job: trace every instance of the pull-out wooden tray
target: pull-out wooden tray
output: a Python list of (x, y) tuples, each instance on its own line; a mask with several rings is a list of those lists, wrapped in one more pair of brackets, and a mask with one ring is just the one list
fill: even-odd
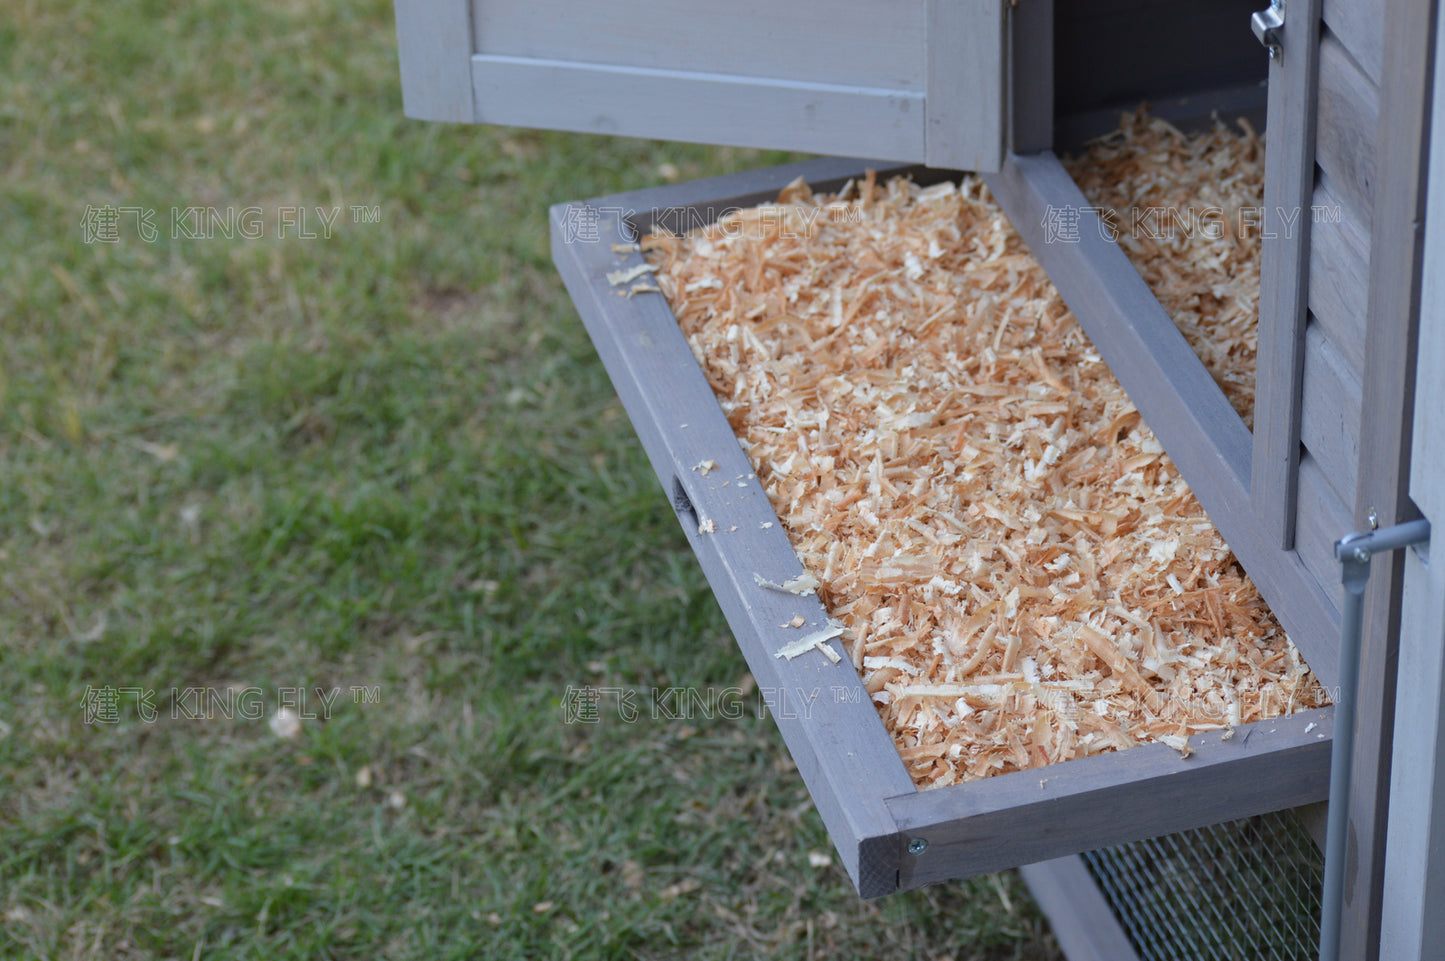
[[(803, 572), (781, 524), (758, 483), (736, 484), (751, 467), (661, 294), (624, 295), (605, 275), (641, 261), (611, 249), (661, 225), (680, 232), (713, 221), (730, 210), (770, 200), (799, 174), (818, 190), (834, 190), (872, 166), (882, 175), (906, 171), (897, 165), (829, 159), (553, 207), (551, 214), (554, 259), (859, 894), (869, 897), (1313, 802), (1327, 797), (1332, 709), (1243, 725), (1227, 741), (1217, 734), (1195, 736), (1192, 757), (1155, 744), (923, 792), (917, 790), (849, 660), (833, 665), (817, 654), (784, 661), (774, 654), (799, 633), (778, 627), (802, 610), (812, 630), (828, 620), (817, 597), (796, 598), (759, 587), (755, 574), (778, 583)], [(1048, 206), (1089, 205), (1051, 152), (1010, 158), (988, 185), (1324, 684), (1336, 683), (1336, 634), (1327, 600), (1296, 560), (1267, 543), (1248, 507), (1251, 436), (1119, 247), (1085, 223), (1078, 243), (1044, 243), (1043, 226)], [(921, 183), (941, 177), (938, 171), (910, 170)], [(717, 470), (693, 470), (710, 459)]]

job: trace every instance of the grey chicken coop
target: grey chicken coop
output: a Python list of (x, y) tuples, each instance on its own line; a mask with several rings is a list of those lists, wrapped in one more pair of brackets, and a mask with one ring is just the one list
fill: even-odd
[[(801, 573), (766, 496), (720, 483), (751, 469), (663, 297), (618, 297), (605, 274), (642, 261), (613, 251), (659, 226), (703, 224), (730, 210), (770, 200), (801, 174), (815, 190), (836, 189), (870, 169), (927, 183), (966, 169), (983, 179), (1326, 689), (1351, 675), (1341, 658), (1341, 620), (1349, 609), (1334, 545), (1342, 536), (1445, 515), (1445, 86), (1433, 74), (1440, 34), (1429, 0), (1289, 0), (1260, 11), (1257, 0), (782, 0), (718, 4), (686, 0), (395, 0), (405, 113), (424, 120), (515, 125), (803, 151), (834, 158), (558, 206), (551, 212), (556, 263), (760, 687), (775, 691), (847, 688), (800, 716), (774, 716), (858, 893), (867, 897), (1020, 865), (1071, 959), (1312, 957), (1319, 920), (1323, 803), (1329, 795), (1335, 708), (1244, 724), (1230, 739), (1200, 738), (1188, 760), (1161, 743), (924, 791), (917, 790), (859, 678), (819, 658), (777, 659), (778, 623), (799, 607), (757, 587), (754, 572)], [(1445, 570), (1421, 544), (1381, 553), (1364, 588), (1340, 906), (1342, 958), (1440, 958), (1445, 933)], [(1090, 207), (1057, 155), (1109, 130), (1139, 101), (1183, 130), (1244, 115), (1267, 135), (1254, 423), (1248, 428), (1117, 244), (1086, 220), (1078, 243), (1044, 243), (1049, 209)], [(699, 530), (708, 517), (744, 525), (746, 536), (714, 538)], [(600, 227), (594, 243), (563, 235), (582, 210)], [(715, 457), (716, 477), (692, 468)]]

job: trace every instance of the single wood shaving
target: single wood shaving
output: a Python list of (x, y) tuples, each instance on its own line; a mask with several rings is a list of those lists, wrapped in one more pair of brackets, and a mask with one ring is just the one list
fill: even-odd
[[(815, 195), (800, 180), (772, 204), (737, 212), (689, 236), (653, 235), (643, 243), (683, 330), (829, 612), (850, 630), (849, 653), (917, 784), (932, 787), (1163, 741), (1324, 705), (1323, 691), (1053, 287), (978, 179), (921, 188), (901, 178), (880, 184), (871, 173), (837, 197)], [(1232, 315), (1225, 322), (1196, 324), (1217, 377), (1252, 361), (1253, 324)], [(1075, 163), (1075, 174), (1148, 135), (1165, 138), (1158, 160), (1178, 185), (1195, 150), (1145, 122)], [(1201, 305), (1255, 303), (1241, 252), (1219, 257), (1228, 285), (1178, 301), (1205, 318)], [(1183, 292), (1200, 256), (1192, 247), (1163, 245), (1156, 269)], [(1149, 157), (1127, 161), (1142, 171)]]
[(606, 273), (607, 279), (612, 286), (621, 286), (655, 270), (655, 266), (649, 263), (643, 263), (633, 267)]
[(790, 660), (810, 651), (816, 649), (825, 654), (832, 663), (837, 664), (841, 659), (826, 642), (843, 634), (846, 629), (843, 625), (831, 623), (829, 627), (809, 634), (789, 643), (775, 653), (775, 657)]
[(754, 580), (758, 586), (770, 590), (797, 595), (805, 595), (812, 592), (821, 586), (817, 578), (810, 573), (806, 573), (781, 583), (777, 583), (764, 578), (760, 574), (754, 573)]

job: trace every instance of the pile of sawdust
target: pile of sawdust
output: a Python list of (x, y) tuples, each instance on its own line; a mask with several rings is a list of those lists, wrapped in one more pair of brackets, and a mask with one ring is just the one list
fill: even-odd
[[(879, 185), (871, 174), (834, 197), (816, 196), (798, 181), (773, 203), (737, 213), (685, 237), (653, 236), (643, 246), (691, 346), (828, 609), (846, 628), (851, 656), (917, 783), (928, 788), (1161, 740), (1187, 752), (1190, 734), (1320, 706), (1325, 695), (1168, 458), (1016, 233), (976, 178), (922, 189), (901, 178)], [(1224, 383), (1253, 359), (1253, 323), (1244, 323), (1259, 282), (1243, 248), (1201, 258), (1193, 244), (1140, 244), (1131, 253)], [(1137, 132), (1100, 147), (1121, 177), (1156, 158), (1171, 171), (1198, 155), (1196, 146), (1164, 130), (1158, 149), (1144, 149)], [(1088, 186), (1100, 202), (1154, 202), (1188, 181), (1183, 175), (1147, 177), (1148, 191)], [(1187, 291), (1210, 263), (1223, 273), (1207, 290)]]

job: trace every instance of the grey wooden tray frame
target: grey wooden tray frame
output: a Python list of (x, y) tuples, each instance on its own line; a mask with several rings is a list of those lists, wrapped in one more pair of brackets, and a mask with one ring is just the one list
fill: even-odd
[[(779, 626), (803, 613), (809, 631), (827, 622), (816, 596), (796, 597), (760, 588), (754, 574), (779, 582), (803, 570), (663, 296), (651, 292), (629, 297), (606, 280), (606, 273), (641, 263), (640, 254), (616, 254), (610, 245), (632, 241), (656, 225), (691, 227), (769, 199), (799, 174), (817, 189), (835, 189), (872, 167), (882, 175), (908, 171), (921, 181), (941, 179), (946, 173), (859, 160), (825, 159), (552, 207), (550, 213), (555, 261), (842, 859), (861, 896), (869, 897), (1322, 800), (1327, 795), (1332, 709), (1244, 725), (1227, 741), (1217, 734), (1195, 737), (1190, 758), (1157, 744), (925, 792), (917, 791), (847, 657), (835, 666), (815, 652), (787, 662), (773, 655), (800, 632)], [(1334, 678), (1333, 626), (1315, 581), (1255, 527), (1248, 505), (1251, 436), (1123, 253), (1085, 217), (1079, 243), (1043, 243), (1046, 207), (1088, 204), (1051, 152), (1010, 157), (988, 185), (1278, 614), (1326, 684)], [(706, 474), (695, 468), (708, 459), (719, 466)]]

